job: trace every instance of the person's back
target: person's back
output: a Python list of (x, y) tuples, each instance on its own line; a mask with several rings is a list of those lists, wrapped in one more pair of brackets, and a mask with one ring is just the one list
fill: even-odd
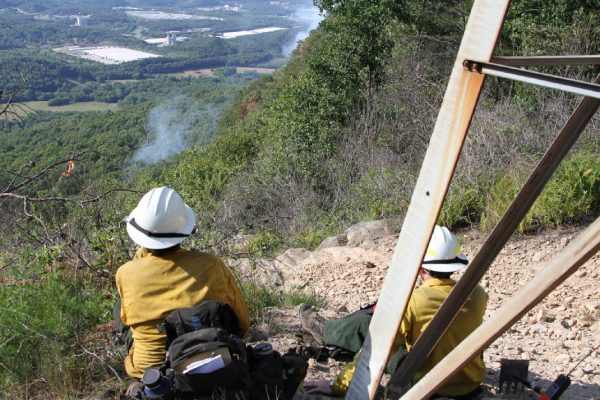
[(120, 323), (130, 327), (133, 341), (125, 362), (126, 371), (131, 377), (140, 378), (147, 367), (160, 365), (164, 361), (166, 336), (156, 328), (172, 310), (194, 306), (205, 300), (216, 300), (230, 305), (238, 318), (242, 332), (246, 332), (249, 326), (249, 314), (233, 275), (217, 256), (184, 250), (179, 247), (180, 243), (194, 231), (195, 217), (193, 212), (175, 191), (167, 187), (154, 188), (143, 196), (138, 205), (127, 218), (127, 231), (131, 239), (141, 247), (132, 260), (119, 268), (116, 275), (116, 283), (120, 298)]
[[(391, 350), (391, 354), (395, 353), (405, 345), (408, 352), (432, 319), (435, 313), (449, 294), (455, 283), (454, 279), (433, 277), (425, 273), (424, 283), (413, 292), (406, 311), (402, 319), (398, 332)], [(419, 380), (451, 351), (483, 321), (488, 297), (484, 290), (478, 285), (457, 316), (426, 361), (416, 373), (414, 379)], [(486, 369), (481, 357), (476, 357), (442, 386), (435, 394), (450, 397), (465, 395), (478, 389), (486, 374)], [(353, 377), (358, 359), (358, 353), (353, 362), (349, 363), (333, 382), (332, 387), (332, 393), (339, 395), (345, 394)]]
[(142, 248), (136, 254), (135, 258), (118, 269), (116, 279), (121, 302), (121, 320), (132, 329), (134, 346), (125, 360), (126, 371), (130, 376), (140, 377), (146, 367), (158, 365), (164, 360), (166, 336), (156, 328), (173, 309), (195, 306), (204, 300), (216, 300), (230, 305), (238, 317), (242, 331), (246, 332), (249, 326), (248, 312), (232, 275), (219, 258), (210, 254), (187, 251), (178, 247), (172, 250), (156, 255)]
[[(487, 303), (487, 295), (482, 287), (478, 285), (473, 292), (426, 361), (415, 375), (415, 380), (419, 380), (474, 330), (482, 323)], [(408, 351), (423, 332), (435, 314), (454, 286), (455, 281), (451, 279), (430, 278), (425, 281), (422, 286), (415, 290), (411, 298), (406, 315), (412, 315), (413, 321), (410, 325), (410, 330), (406, 335), (406, 346)], [(437, 394), (447, 396), (455, 396), (470, 392), (478, 387), (485, 377), (486, 369), (481, 357), (476, 357), (450, 379), (438, 390)]]
[[(401, 320), (397, 335), (390, 352), (391, 358), (387, 364), (393, 373), (406, 350), (410, 350), (436, 313), (456, 283), (450, 276), (468, 263), (468, 259), (461, 251), (458, 239), (445, 227), (436, 226), (433, 233), (419, 272), (423, 284), (413, 291), (406, 310)], [(419, 380), (463, 340), (483, 322), (488, 297), (484, 290), (478, 285), (424, 364), (419, 369), (413, 379)], [(325, 324), (312, 322), (316, 318), (310, 318), (306, 309), (301, 309), (300, 314), (302, 325), (310, 332), (317, 331), (317, 335), (331, 343), (355, 342), (359, 337), (367, 338), (370, 314), (355, 313), (348, 317), (337, 321), (329, 321)], [(476, 357), (437, 391), (437, 395), (459, 398), (475, 398), (481, 391), (480, 385), (487, 372), (481, 357)], [(305, 387), (309, 393), (317, 393), (341, 395), (346, 394), (354, 373), (359, 355), (358, 353), (353, 362), (349, 363), (333, 382), (322, 381), (306, 382)], [(339, 329), (346, 327), (350, 329)]]

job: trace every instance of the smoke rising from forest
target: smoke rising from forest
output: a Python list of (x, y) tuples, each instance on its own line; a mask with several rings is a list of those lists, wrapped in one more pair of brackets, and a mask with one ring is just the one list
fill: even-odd
[(289, 41), (282, 46), (282, 54), (287, 57), (289, 57), (300, 41), (305, 39), (309, 34), (311, 30), (315, 29), (324, 17), (319, 14), (319, 10), (314, 5), (307, 3), (305, 7), (297, 9), (292, 16), (299, 24), (299, 30), (293, 39)]
[(168, 159), (178, 154), (190, 146), (204, 144), (212, 138), (218, 119), (221, 114), (223, 106), (217, 107), (211, 103), (201, 103), (185, 95), (179, 95), (162, 104), (155, 107), (149, 112), (146, 130), (148, 134), (148, 144), (139, 149), (134, 156), (134, 160), (147, 164), (154, 164), (159, 161)]

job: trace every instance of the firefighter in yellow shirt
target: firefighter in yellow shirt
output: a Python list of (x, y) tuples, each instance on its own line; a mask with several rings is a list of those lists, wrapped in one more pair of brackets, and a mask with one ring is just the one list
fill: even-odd
[(236, 281), (231, 272), (220, 259), (212, 254), (188, 251), (181, 248), (180, 243), (194, 231), (195, 215), (176, 191), (167, 187), (158, 187), (145, 194), (127, 219), (127, 231), (131, 239), (140, 246), (133, 259), (120, 267), (116, 274), (116, 283), (120, 299), (120, 312), (116, 306), (116, 323), (130, 328), (130, 349), (125, 361), (126, 373), (133, 378), (140, 378), (147, 367), (160, 365), (165, 359), (166, 335), (157, 329), (157, 325), (163, 322), (166, 316), (175, 309), (194, 306), (206, 300), (216, 300), (230, 305), (239, 319), (242, 336), (249, 328), (249, 314)]
[[(404, 346), (409, 351), (431, 320), (454, 286), (455, 281), (450, 278), (451, 274), (465, 266), (469, 262), (462, 252), (457, 238), (445, 227), (436, 226), (430, 242), (419, 274), (423, 281), (422, 285), (413, 292), (399, 328), (390, 354), (394, 354)], [(483, 288), (478, 285), (424, 364), (416, 374), (414, 380), (419, 380), (451, 351), (458, 344), (482, 323), (485, 312), (488, 297)], [(370, 315), (363, 313), (358, 313), (341, 320), (324, 321), (309, 308), (301, 306), (299, 310), (303, 328), (326, 344), (355, 343), (358, 337), (365, 339)], [(486, 369), (481, 357), (475, 357), (461, 371), (453, 376), (436, 394), (441, 396), (459, 399), (477, 399), (481, 392), (480, 385), (486, 374)], [(305, 382), (304, 387), (307, 392), (334, 395), (344, 395), (350, 384), (360, 352), (333, 381)]]

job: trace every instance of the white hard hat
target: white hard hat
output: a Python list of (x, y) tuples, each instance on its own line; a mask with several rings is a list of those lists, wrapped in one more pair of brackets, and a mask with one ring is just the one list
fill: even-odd
[(427, 249), (425, 257), (421, 267), (436, 272), (455, 272), (468, 264), (468, 259), (461, 251), (461, 247), (457, 237), (446, 228), (436, 225)]
[(151, 190), (142, 197), (137, 206), (126, 219), (127, 225), (127, 231), (131, 239), (139, 245), (151, 249), (164, 249), (179, 244), (194, 231), (195, 217), (191, 208), (186, 205), (180, 195), (171, 188), (164, 186)]

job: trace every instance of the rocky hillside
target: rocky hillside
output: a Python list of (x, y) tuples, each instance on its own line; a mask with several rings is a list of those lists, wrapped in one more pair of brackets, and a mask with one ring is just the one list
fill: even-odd
[[(487, 398), (537, 398), (529, 392), (507, 395), (498, 394), (497, 387), (501, 358), (530, 360), (529, 380), (546, 386), (561, 373), (565, 374), (574, 368), (571, 374), (572, 384), (562, 398), (567, 399), (600, 399), (600, 351), (596, 351), (575, 368), (577, 363), (600, 342), (600, 298), (597, 286), (600, 264), (600, 256), (596, 255), (487, 349), (484, 354), (488, 375), (485, 381)], [(377, 299), (396, 241), (394, 228), (401, 225), (396, 221), (372, 221), (355, 225), (339, 236), (326, 239), (317, 250), (291, 249), (272, 260), (233, 260), (230, 264), (243, 275), (257, 277), (266, 283), (278, 285), (284, 288), (301, 287), (324, 298), (326, 305), (320, 312), (328, 318), (339, 317)], [(521, 236), (510, 241), (481, 282), (489, 294), (488, 317), (512, 294), (530, 279), (581, 231), (581, 227), (566, 227), (533, 236)], [(273, 309), (261, 330), (281, 350), (309, 343), (310, 339), (301, 332), (295, 309)], [(327, 363), (311, 362), (308, 380), (334, 377), (344, 364), (331, 360)], [(470, 230), (458, 233), (464, 241), (463, 250), (472, 258), (485, 239), (478, 231)]]

